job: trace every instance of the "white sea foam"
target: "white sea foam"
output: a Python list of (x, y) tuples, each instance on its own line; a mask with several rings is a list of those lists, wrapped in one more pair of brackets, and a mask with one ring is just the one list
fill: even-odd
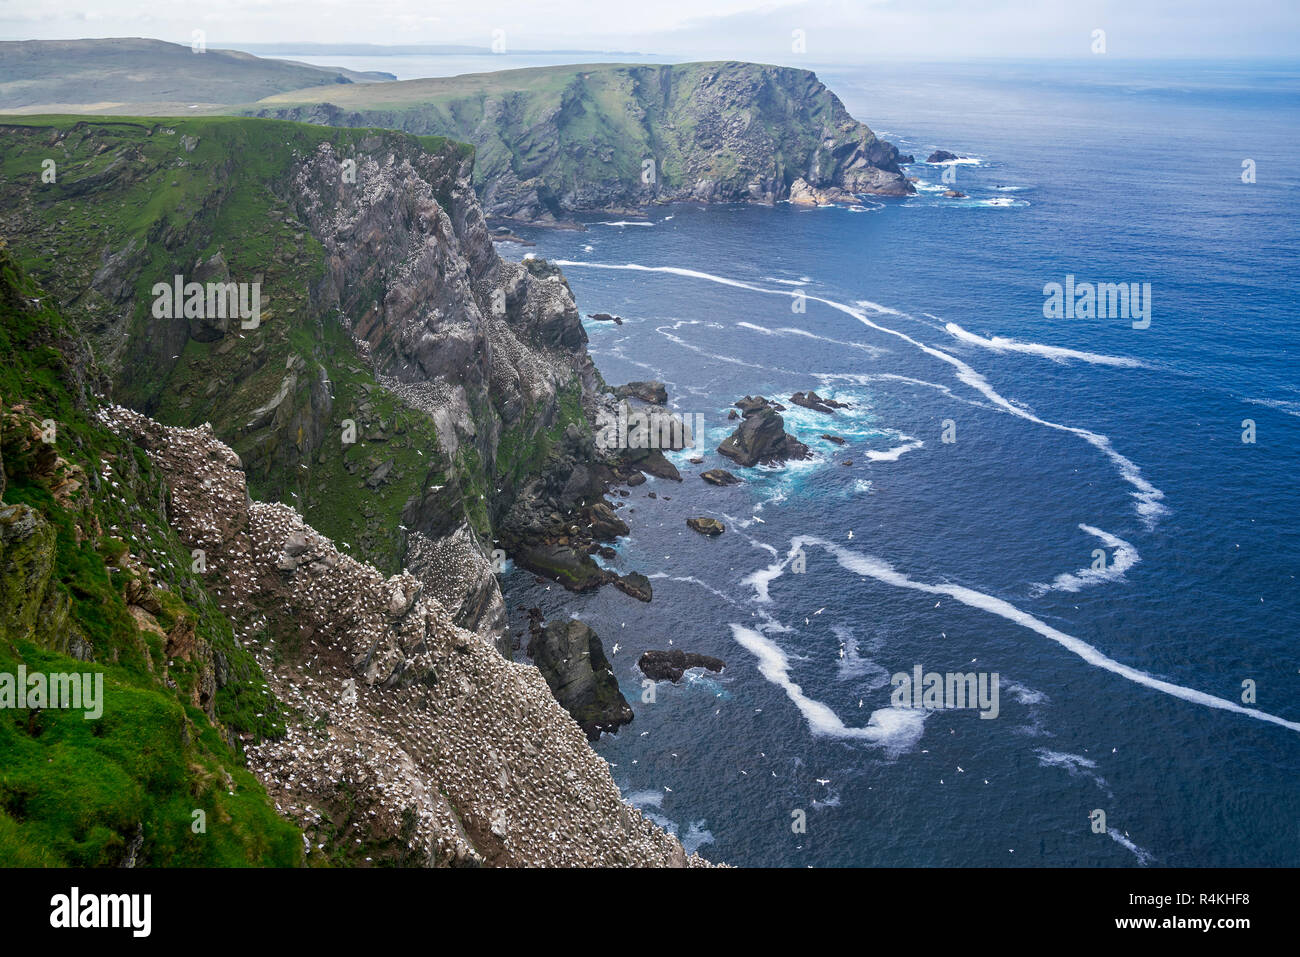
[[(903, 317), (905, 314), (898, 310), (873, 302), (869, 300), (862, 299), (855, 301), (855, 304), (860, 307), (879, 314)], [(819, 300), (829, 305), (832, 304), (829, 300)], [(841, 305), (837, 303), (833, 305)]]
[(1082, 587), (1122, 580), (1126, 572), (1141, 560), (1135, 547), (1122, 539), (1096, 527), (1081, 523), (1077, 526), (1088, 534), (1100, 539), (1105, 546), (1113, 551), (1105, 566), (1099, 569), (1090, 566), (1073, 573), (1063, 573), (1057, 576), (1051, 584), (1036, 583), (1031, 588), (1031, 593), (1037, 597), (1049, 591), (1078, 592)]
[(1294, 417), (1300, 417), (1300, 401), (1273, 399), (1244, 398), (1244, 402), (1273, 409)]
[(624, 800), (629, 804), (639, 809), (644, 809), (648, 807), (661, 807), (664, 795), (662, 791), (648, 790), (643, 790), (624, 795)]
[(1116, 828), (1112, 827), (1106, 830), (1110, 837), (1118, 843), (1133, 853), (1138, 859), (1140, 865), (1144, 866), (1153, 858), (1150, 853), (1139, 847)]
[(1101, 790), (1113, 797), (1113, 793), (1105, 779), (1096, 772), (1097, 765), (1095, 761), (1076, 754), (1055, 751), (1045, 748), (1036, 748), (1035, 753), (1041, 766), (1064, 769), (1072, 777), (1082, 777), (1092, 781)]
[(903, 454), (924, 447), (923, 441), (906, 436), (900, 436), (901, 439), (905, 440), (903, 445), (896, 446), (887, 450), (868, 450), (864, 454), (867, 459), (874, 462), (896, 462)]
[(656, 223), (645, 221), (604, 221), (591, 224), (615, 227), (621, 227), (638, 226), (647, 227), (654, 226)]
[(1002, 687), (1016, 699), (1019, 704), (1032, 705), (1040, 704), (1047, 700), (1047, 696), (1042, 692), (1030, 688), (1018, 682), (1003, 682)]
[(1075, 360), (1100, 365), (1137, 368), (1145, 365), (1137, 359), (1093, 353), (1029, 342), (1024, 342), (999, 336), (984, 338), (966, 330), (956, 323), (948, 322), (944, 328), (949, 334), (961, 341), (999, 352), (1015, 352), (1040, 356), (1057, 361)]
[(1135, 683), (1191, 703), (1214, 709), (1229, 711), (1300, 732), (1300, 723), (1197, 690), (1170, 682), (1110, 658), (1083, 640), (1065, 633), (1002, 599), (964, 586), (947, 583), (931, 584), (914, 580), (877, 557), (853, 551), (815, 536), (798, 536), (793, 539), (787, 556), (778, 562), (750, 574), (741, 582), (754, 588), (758, 603), (771, 603), (770, 584), (783, 574), (786, 566), (800, 550), (807, 546), (817, 546), (832, 554), (843, 568), (856, 574), (893, 586), (935, 595), (945, 595), (971, 607), (995, 615), (1036, 633), (1060, 645), (1090, 665), (1108, 671)]
[(789, 677), (789, 659), (776, 644), (754, 629), (734, 623), (730, 626), (737, 642), (757, 658), (759, 671), (765, 679), (782, 688), (808, 722), (811, 733), (817, 736), (862, 740), (884, 747), (892, 753), (900, 753), (914, 746), (923, 733), (926, 712), (920, 709), (883, 708), (873, 711), (865, 727), (847, 727), (829, 706), (804, 694), (800, 686)]
[(869, 689), (883, 688), (889, 685), (890, 672), (871, 658), (862, 655), (859, 648), (859, 641), (850, 628), (842, 626), (833, 626), (832, 631), (842, 648), (843, 654), (837, 658), (838, 678), (842, 680), (849, 679), (866, 679), (862, 684)]
[(679, 839), (686, 853), (691, 854), (695, 853), (702, 845), (715, 843), (714, 835), (704, 827), (706, 821), (700, 820), (689, 823), (685, 834), (681, 835)]
[[(1168, 510), (1161, 502), (1165, 494), (1144, 478), (1139, 468), (1130, 460), (1114, 449), (1108, 437), (1080, 427), (1068, 426), (1043, 419), (1002, 396), (970, 365), (950, 354), (921, 342), (902, 332), (876, 323), (859, 309), (837, 301), (815, 296), (806, 297), (854, 317), (868, 327), (903, 340), (923, 352), (954, 367), (957, 379), (982, 395), (1001, 410), (1040, 426), (1076, 435), (1095, 447), (1111, 460), (1122, 478), (1133, 487), (1137, 513), (1150, 529)], [(701, 271), (669, 266), (647, 266), (639, 264), (607, 264), (557, 260), (559, 266), (663, 273), (704, 280), (761, 293), (788, 296), (805, 294), (771, 289)], [(861, 299), (857, 304), (864, 308), (896, 315), (903, 313)], [(739, 361), (728, 357), (714, 356), (723, 361)]]
[(875, 356), (885, 354), (888, 350), (867, 343), (853, 342), (826, 337), (798, 327), (780, 327), (772, 329), (742, 320), (736, 324), (738, 328), (743, 328), (769, 336), (797, 336), (849, 348), (865, 351)]

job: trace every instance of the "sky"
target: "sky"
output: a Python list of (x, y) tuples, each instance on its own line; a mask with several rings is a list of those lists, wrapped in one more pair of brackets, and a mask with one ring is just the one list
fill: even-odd
[(1300, 0), (843, 0), (483, 0), (154, 0), (61, 0), (0, 0), (0, 39), (62, 39), (88, 37), (143, 36), (189, 44), (194, 30), (203, 30), (207, 47), (238, 47), (242, 43), (466, 44), (510, 50), (549, 49), (613, 50), (672, 56), (725, 57), (792, 63), (889, 57), (929, 59), (1075, 57), (1090, 56), (1095, 31), (1104, 30), (1107, 53), (1120, 57), (1300, 56)]

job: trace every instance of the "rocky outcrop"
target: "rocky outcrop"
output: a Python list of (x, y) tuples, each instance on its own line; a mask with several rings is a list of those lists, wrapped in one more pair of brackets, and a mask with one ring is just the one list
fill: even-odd
[(740, 484), (742, 480), (729, 471), (724, 469), (717, 468), (707, 470), (701, 473), (701, 478), (705, 481), (713, 485), (720, 486), (726, 486)]
[(715, 672), (721, 672), (726, 664), (719, 658), (673, 649), (665, 651), (646, 651), (638, 661), (638, 667), (649, 678), (656, 681), (665, 680), (676, 682), (680, 681), (686, 671), (692, 668), (702, 668)]
[(802, 178), (798, 178), (790, 186), (788, 200), (792, 205), (807, 206), (850, 205), (858, 203), (858, 197), (846, 190), (839, 187), (816, 188)]
[(638, 399), (644, 402), (663, 406), (668, 400), (666, 386), (660, 381), (634, 381), (615, 388), (614, 393), (617, 397)]
[(633, 712), (619, 689), (599, 638), (591, 628), (581, 621), (570, 619), (566, 621), (554, 621), (540, 628), (534, 620), (531, 626), (532, 635), (527, 651), (548, 684), (557, 701), (578, 723), (590, 740), (596, 740), (602, 732), (613, 732), (633, 720)]
[(808, 458), (811, 454), (809, 449), (785, 431), (783, 419), (778, 410), (778, 406), (760, 397), (747, 397), (735, 403), (743, 412), (742, 421), (735, 431), (719, 445), (718, 452), (745, 467), (783, 462), (787, 460)]
[(849, 404), (821, 397), (814, 391), (810, 390), (806, 392), (797, 392), (792, 395), (790, 401), (794, 404), (811, 410), (828, 414), (833, 414), (836, 409), (848, 408)]
[(720, 535), (725, 531), (725, 525), (719, 520), (709, 517), (692, 517), (686, 519), (686, 523), (690, 528), (699, 533), (710, 537)]
[(652, 587), (648, 578), (639, 572), (631, 572), (613, 579), (614, 586), (626, 594), (640, 601), (648, 603), (652, 600), (653, 594)]
[(954, 161), (960, 159), (958, 155), (945, 150), (936, 150), (930, 154), (926, 161), (929, 164), (942, 164)]

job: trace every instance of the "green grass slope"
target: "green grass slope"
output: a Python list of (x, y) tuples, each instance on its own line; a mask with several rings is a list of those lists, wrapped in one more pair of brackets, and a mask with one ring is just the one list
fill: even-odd
[(73, 112), (116, 113), (139, 111), (142, 104), (152, 104), (144, 112), (162, 114), (249, 102), (280, 92), (315, 86), (374, 82), (392, 78), (386, 74), (364, 73), (258, 57), (238, 51), (207, 49), (200, 53), (189, 46), (142, 38), (0, 41), (0, 112), (25, 113)]
[[(378, 386), (334, 316), (323, 311), (311, 293), (326, 269), (322, 247), (295, 216), (290, 171), (297, 160), (326, 142), (346, 156), (364, 139), (377, 137), (397, 150), (420, 150), (435, 156), (452, 172), (470, 155), (470, 147), (441, 138), (365, 129), (333, 129), (287, 122), (224, 117), (174, 119), (37, 117), (0, 125), (0, 234), (9, 238), (15, 260), (70, 307), (115, 382), (114, 399), (171, 425), (194, 426), (209, 422), (244, 460), (254, 497), (295, 505), (315, 528), (387, 572), (399, 567), (401, 509), (425, 487), (457, 481), (440, 458), (435, 424)], [(232, 280), (261, 279), (261, 327), (204, 342), (190, 337), (185, 322), (151, 318), (152, 284), (219, 257)], [(250, 429), (256, 411), (293, 373), (294, 386), (271, 422)], [(346, 447), (337, 437), (344, 418), (357, 423), (358, 443)], [(56, 182), (41, 182), (42, 163), (49, 158), (56, 163)], [(391, 461), (385, 481), (373, 487), (366, 480)]]
[(259, 782), (247, 771), (232, 745), (283, 731), (279, 711), (253, 658), (236, 644), (228, 623), (191, 570), (191, 557), (160, 517), (164, 491), (145, 454), (100, 426), (94, 418), (88, 363), (75, 331), (0, 242), (0, 350), (7, 356), (0, 373), (0, 597), (0, 674), (93, 672), (104, 675), (103, 717), (89, 721), (77, 710), (0, 708), (0, 866), (203, 866), (296, 865), (302, 862), (302, 834), (276, 814)]

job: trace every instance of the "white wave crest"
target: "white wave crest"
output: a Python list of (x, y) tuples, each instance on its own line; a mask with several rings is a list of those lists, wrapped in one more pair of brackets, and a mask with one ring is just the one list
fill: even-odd
[(741, 583), (755, 587), (757, 602), (770, 602), (769, 585), (784, 572), (785, 567), (801, 549), (810, 545), (820, 547), (835, 557), (839, 564), (848, 571), (893, 586), (935, 595), (946, 595), (970, 607), (995, 615), (1036, 633), (1060, 645), (1090, 665), (1110, 672), (1133, 682), (1187, 702), (1219, 710), (1229, 711), (1300, 732), (1300, 723), (1162, 679), (1111, 658), (1081, 639), (1067, 634), (1002, 599), (964, 586), (947, 583), (933, 584), (916, 581), (878, 557), (856, 552), (814, 536), (798, 536), (793, 539), (787, 557), (771, 567), (754, 572)]
[(1143, 363), (1136, 359), (1093, 353), (1029, 342), (1024, 342), (999, 336), (984, 338), (968, 331), (956, 323), (948, 322), (944, 328), (949, 334), (961, 341), (998, 352), (1016, 352), (1040, 356), (1057, 361), (1075, 360), (1100, 365), (1136, 368), (1144, 367)]
[[(1078, 436), (1104, 454), (1116, 468), (1122, 479), (1135, 488), (1136, 510), (1149, 529), (1153, 528), (1159, 517), (1169, 511), (1161, 502), (1165, 493), (1144, 478), (1138, 466), (1115, 449), (1107, 436), (1080, 427), (1064, 425), (1040, 418), (998, 393), (986, 379), (970, 365), (950, 354), (913, 338), (907, 334), (872, 321), (861, 309), (825, 297), (805, 296), (849, 315), (868, 327), (906, 342), (928, 355), (953, 367), (957, 379), (982, 395), (998, 409), (1037, 425)], [(566, 267), (655, 272), (703, 280), (760, 293), (792, 297), (805, 293), (771, 289), (701, 271), (669, 266), (647, 266), (640, 264), (611, 264), (556, 260), (556, 265)], [(862, 299), (859, 306), (895, 315), (902, 313)], [(728, 361), (738, 361), (727, 357), (716, 357)]]
[(895, 754), (908, 750), (919, 741), (924, 729), (925, 711), (918, 709), (885, 708), (873, 711), (865, 727), (847, 727), (828, 705), (806, 696), (801, 687), (789, 677), (789, 660), (777, 645), (753, 629), (734, 623), (730, 626), (737, 642), (757, 658), (759, 671), (765, 679), (782, 688), (808, 722), (811, 733), (817, 736), (861, 740), (884, 747)]
[(906, 436), (899, 436), (900, 439), (904, 440), (904, 444), (885, 450), (868, 450), (864, 454), (867, 459), (874, 462), (896, 462), (903, 454), (924, 447), (923, 441)]
[(1084, 587), (1123, 579), (1126, 572), (1141, 560), (1136, 548), (1122, 539), (1096, 527), (1081, 523), (1077, 526), (1085, 532), (1101, 540), (1106, 547), (1114, 551), (1104, 568), (1097, 569), (1090, 566), (1073, 573), (1063, 573), (1057, 576), (1051, 584), (1036, 583), (1031, 588), (1031, 593), (1036, 597), (1051, 591), (1077, 592)]

